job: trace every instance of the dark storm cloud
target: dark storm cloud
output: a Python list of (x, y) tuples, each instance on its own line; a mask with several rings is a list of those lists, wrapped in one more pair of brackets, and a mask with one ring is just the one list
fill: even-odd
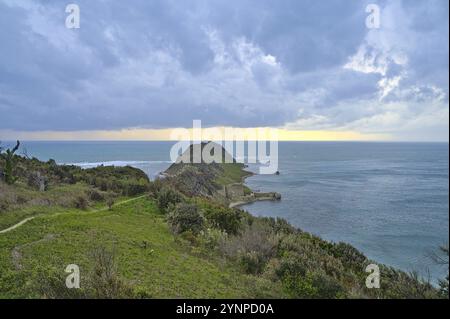
[(133, 127), (156, 128), (192, 125), (192, 119), (201, 119), (205, 125), (264, 126), (285, 126), (298, 129), (347, 128), (370, 132), (403, 130), (420, 129), (420, 120), (443, 125), (442, 115), (448, 114), (448, 1), (376, 1), (382, 10), (381, 29), (369, 30), (365, 25), (367, 1), (332, 0), (328, 1), (223, 1), (75, 1), (81, 8), (81, 29), (70, 30), (65, 27), (65, 4), (60, 1), (22, 1), (0, 0), (0, 129), (25, 130), (63, 130), (116, 129)]

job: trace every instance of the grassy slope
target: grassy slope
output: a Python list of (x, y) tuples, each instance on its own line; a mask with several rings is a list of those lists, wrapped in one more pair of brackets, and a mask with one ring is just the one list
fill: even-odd
[(224, 171), (222, 175), (216, 178), (216, 182), (220, 185), (226, 185), (234, 183), (238, 183), (242, 182), (243, 178), (244, 178), (251, 175), (251, 173), (244, 170), (243, 169), (243, 164), (231, 163), (229, 164), (222, 164)]
[(25, 218), (38, 215), (51, 214), (51, 213), (67, 211), (68, 207), (72, 206), (72, 202), (77, 195), (84, 194), (89, 188), (89, 186), (83, 183), (72, 185), (63, 184), (49, 188), (49, 190), (45, 192), (39, 192), (31, 189), (19, 181), (13, 186), (9, 186), (3, 183), (0, 183), (0, 191), (6, 196), (26, 198), (27, 202), (26, 204), (17, 205), (7, 212), (0, 214), (0, 230), (7, 228), (17, 223)]
[[(4, 229), (29, 216), (39, 216), (16, 229), (0, 235), (0, 298), (30, 297), (35, 298), (42, 297), (42, 278), (54, 278), (57, 274), (59, 286), (64, 282), (66, 266), (73, 263), (80, 266), (83, 286), (83, 277), (96, 264), (91, 252), (102, 247), (115, 250), (119, 276), (140, 293), (135, 296), (146, 296), (168, 298), (189, 297), (214, 298), (269, 297), (279, 298), (296, 296), (305, 297), (317, 296), (323, 297), (332, 292), (336, 280), (346, 289), (345, 296), (395, 298), (414, 297), (436, 297), (435, 292), (402, 273), (394, 270), (382, 269), (383, 290), (366, 292), (362, 286), (367, 275), (364, 270), (366, 262), (354, 248), (344, 245), (335, 245), (303, 233), (284, 233), (283, 229), (291, 227), (281, 224), (272, 225), (270, 220), (246, 217), (242, 222), (252, 220), (264, 228), (246, 228), (242, 236), (230, 237), (226, 243), (228, 248), (239, 247), (236, 243), (243, 243), (263, 257), (267, 257), (265, 248), (276, 240), (276, 255), (267, 252), (268, 259), (263, 275), (246, 275), (242, 268), (243, 259), (219, 257), (219, 252), (193, 245), (173, 235), (154, 201), (147, 196), (114, 207), (112, 211), (104, 210), (106, 198), (89, 201), (85, 211), (76, 209), (76, 199), (93, 191), (111, 195), (118, 202), (153, 189), (142, 176), (143, 172), (130, 168), (116, 168), (106, 167), (90, 170), (81, 170), (74, 167), (58, 167), (51, 164), (23, 160), (21, 178), (14, 186), (8, 186), (0, 181), (0, 229)], [(190, 186), (192, 181), (200, 185), (227, 184), (240, 182), (247, 173), (242, 171), (242, 164), (225, 164), (220, 167), (202, 167), (198, 170), (186, 170), (183, 187)], [(37, 169), (43, 171), (50, 180), (48, 192), (39, 192), (26, 185), (26, 172)], [(220, 206), (213, 206), (212, 211), (218, 213), (219, 221), (228, 221), (235, 213)], [(247, 264), (255, 262), (246, 253)], [(185, 170), (180, 166), (173, 166), (172, 170)], [(270, 235), (275, 230), (276, 238)], [(337, 298), (343, 294), (332, 294)], [(276, 273), (283, 270), (282, 275)]]
[[(54, 269), (62, 273), (67, 265), (74, 263), (80, 266), (82, 277), (84, 269), (91, 267), (89, 253), (99, 243), (115, 249), (120, 275), (132, 284), (141, 288), (153, 297), (175, 298), (182, 297), (225, 298), (282, 296), (281, 288), (277, 284), (239, 273), (236, 266), (228, 264), (213, 256), (206, 257), (175, 238), (169, 230), (163, 217), (150, 199), (144, 198), (119, 206), (110, 211), (96, 212), (84, 212), (71, 209), (65, 213), (57, 215), (40, 216), (17, 229), (6, 234), (0, 234), (0, 298), (27, 297), (40, 297), (29, 293), (37, 283), (33, 281), (37, 272), (44, 272)], [(13, 250), (20, 251), (20, 258), (13, 257)]]

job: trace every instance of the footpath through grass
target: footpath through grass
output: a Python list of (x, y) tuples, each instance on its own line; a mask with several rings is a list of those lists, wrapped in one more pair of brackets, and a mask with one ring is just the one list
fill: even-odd
[(145, 292), (145, 296), (157, 298), (217, 298), (268, 297), (281, 294), (281, 288), (269, 281), (240, 273), (236, 267), (214, 256), (195, 251), (187, 244), (175, 238), (168, 228), (163, 216), (158, 210), (153, 201), (146, 196), (115, 207), (111, 210), (86, 212), (72, 209), (60, 214), (50, 214), (33, 219), (20, 227), (6, 234), (0, 234), (0, 298), (39, 297), (39, 279), (47, 273), (58, 273), (65, 276), (65, 267), (70, 264), (78, 264), (81, 272), (81, 287), (83, 283), (83, 273), (92, 268), (92, 259), (89, 253), (101, 244), (114, 252), (120, 276), (134, 287)]

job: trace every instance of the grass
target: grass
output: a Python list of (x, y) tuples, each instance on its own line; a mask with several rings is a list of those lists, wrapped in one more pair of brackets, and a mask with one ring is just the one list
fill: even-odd
[[(16, 171), (20, 179), (12, 186), (0, 182), (0, 229), (5, 229), (28, 217), (36, 216), (19, 227), (0, 235), (0, 298), (134, 297), (177, 298), (374, 298), (440, 298), (438, 291), (420, 279), (397, 270), (380, 265), (383, 285), (378, 291), (365, 289), (365, 267), (370, 261), (352, 246), (343, 243), (333, 244), (294, 228), (284, 220), (255, 217), (204, 197), (195, 197), (221, 185), (241, 183), (243, 178), (251, 174), (242, 170), (242, 163), (194, 167), (173, 166), (174, 173), (182, 172), (171, 180), (151, 184), (141, 171), (130, 168), (101, 167), (87, 170), (19, 158), (21, 169)], [(193, 193), (184, 199), (204, 210), (206, 221), (198, 234), (194, 233), (189, 223), (186, 233), (174, 235), (169, 229), (164, 215), (147, 192), (157, 199), (164, 187), (180, 188)], [(79, 265), (81, 272), (81, 290), (69, 290), (65, 288), (66, 268), (70, 264)], [(48, 190), (40, 192), (27, 184), (27, 172), (41, 171), (49, 179)], [(113, 198), (116, 204), (108, 211), (107, 205)], [(245, 188), (244, 193), (249, 194), (252, 190)]]
[[(129, 203), (115, 207), (111, 211), (91, 212), (68, 210), (62, 214), (41, 216), (6, 234), (0, 234), (0, 298), (39, 297), (34, 287), (38, 284), (35, 279), (38, 272), (43, 273), (55, 270), (63, 275), (65, 267), (69, 264), (76, 264), (80, 266), (81, 274), (92, 267), (89, 252), (100, 243), (116, 252), (119, 273), (126, 281), (155, 298), (234, 298), (278, 295), (282, 294), (281, 287), (269, 281), (240, 273), (235, 265), (225, 262), (213, 254), (206, 256), (194, 250), (182, 240), (175, 238), (169, 230), (163, 216), (158, 210), (153, 201), (146, 197)], [(20, 257), (13, 257), (18, 250)]]
[(0, 183), (1, 197), (6, 199), (10, 204), (10, 208), (5, 211), (0, 211), (0, 229), (5, 229), (17, 223), (25, 218), (38, 215), (49, 214), (68, 210), (73, 206), (73, 202), (76, 197), (85, 193), (90, 187), (83, 183), (79, 183), (71, 185), (63, 184), (50, 188), (45, 192), (40, 192), (31, 190), (21, 183), (11, 186)]

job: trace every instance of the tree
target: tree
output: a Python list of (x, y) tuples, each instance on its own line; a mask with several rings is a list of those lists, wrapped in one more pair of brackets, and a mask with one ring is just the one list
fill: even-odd
[(11, 149), (7, 149), (4, 153), (5, 164), (4, 173), (4, 179), (6, 183), (11, 185), (12, 184), (16, 181), (16, 177), (13, 175), (13, 171), (15, 166), (15, 153), (18, 149), (21, 143), (17, 140), (15, 147)]
[[(448, 272), (449, 260), (449, 249), (448, 242), (447, 244), (440, 247), (439, 248), (439, 253), (432, 253), (431, 257), (434, 261), (436, 264), (446, 266)], [(441, 293), (443, 297), (448, 298), (449, 296), (449, 290), (448, 292), (449, 284), (449, 275), (447, 272), (447, 276), (443, 279), (439, 279), (439, 284), (441, 289)]]

